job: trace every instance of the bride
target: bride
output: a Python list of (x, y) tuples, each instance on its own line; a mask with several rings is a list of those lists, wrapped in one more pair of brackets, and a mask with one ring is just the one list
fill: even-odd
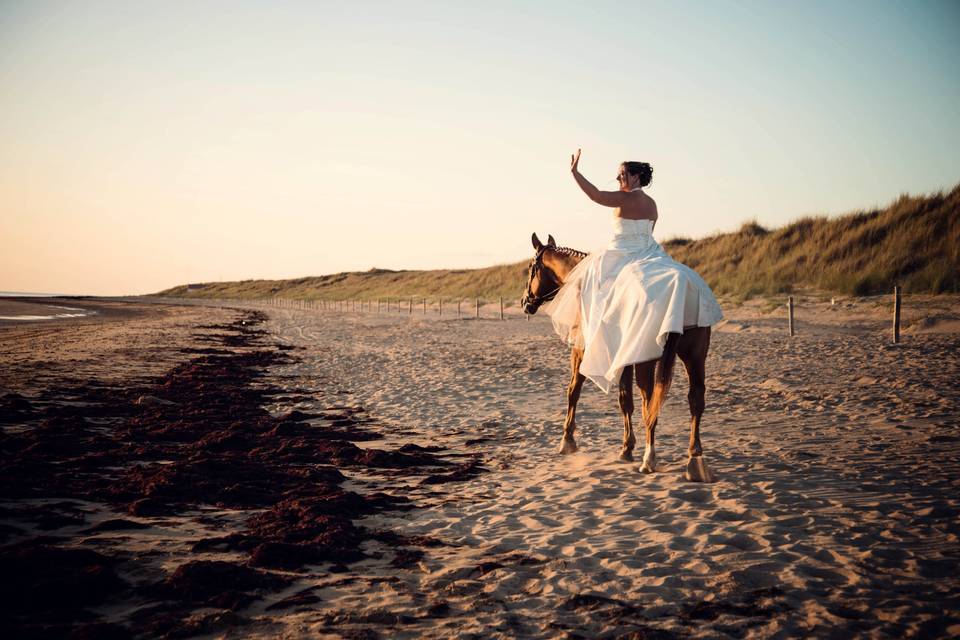
[(571, 172), (578, 185), (591, 200), (603, 206), (613, 208), (613, 236), (606, 249), (589, 254), (570, 272), (554, 299), (542, 307), (551, 317), (556, 330), (569, 344), (584, 349), (579, 372), (591, 380), (606, 393), (617, 384), (626, 365), (660, 359), (670, 333), (681, 333), (692, 327), (709, 327), (723, 319), (722, 312), (710, 288), (696, 272), (671, 258), (651, 235), (658, 218), (657, 203), (642, 189), (650, 184), (653, 171), (647, 162), (623, 162), (617, 176), (619, 191), (600, 191), (578, 171), (580, 150), (571, 157)]

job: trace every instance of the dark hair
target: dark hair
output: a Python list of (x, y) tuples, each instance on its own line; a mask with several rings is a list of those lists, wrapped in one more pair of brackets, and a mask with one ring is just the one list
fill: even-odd
[(649, 185), (652, 180), (653, 170), (651, 164), (644, 162), (626, 161), (622, 163), (622, 165), (628, 175), (638, 175), (640, 179), (640, 183), (641, 187), (645, 187)]

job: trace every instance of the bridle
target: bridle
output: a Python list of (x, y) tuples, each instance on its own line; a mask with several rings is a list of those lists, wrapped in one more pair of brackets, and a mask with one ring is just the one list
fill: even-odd
[(543, 267), (542, 261), (543, 249), (541, 249), (535, 258), (528, 280), (527, 289), (525, 296), (527, 304), (531, 304), (537, 307), (553, 299), (562, 286), (562, 283), (552, 290), (540, 296), (534, 295), (530, 290), (530, 284)]

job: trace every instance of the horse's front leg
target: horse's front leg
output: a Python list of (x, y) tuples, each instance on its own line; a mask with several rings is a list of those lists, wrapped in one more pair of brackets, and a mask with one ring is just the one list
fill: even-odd
[(583, 350), (579, 348), (573, 348), (571, 354), (571, 380), (567, 389), (567, 412), (563, 430), (563, 435), (559, 450), (561, 454), (570, 454), (577, 451), (577, 446), (574, 437), (576, 407), (585, 377), (579, 373), (579, 368), (583, 358)]
[(619, 383), (619, 406), (622, 414), (624, 430), (622, 450), (620, 456), (620, 460), (626, 462), (633, 462), (633, 451), (636, 441), (633, 431), (632, 420), (632, 414), (634, 410), (633, 389), (632, 391), (633, 377), (633, 366), (629, 365), (623, 369)]

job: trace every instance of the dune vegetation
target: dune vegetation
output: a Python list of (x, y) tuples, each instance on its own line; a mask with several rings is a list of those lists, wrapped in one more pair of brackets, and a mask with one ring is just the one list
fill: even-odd
[(673, 257), (697, 270), (719, 293), (743, 296), (788, 292), (798, 288), (809, 288), (846, 294), (865, 295), (889, 292), (895, 284), (910, 293), (960, 292), (960, 189), (960, 183), (951, 192), (915, 197), (903, 195), (885, 208), (853, 213), (837, 217), (806, 217), (778, 229), (767, 230), (754, 222), (745, 223), (737, 232), (721, 234), (697, 240), (675, 239), (665, 242), (664, 247)]
[[(739, 230), (694, 240), (676, 237), (663, 243), (664, 248), (676, 259), (696, 269), (718, 294), (741, 299), (805, 289), (856, 295), (886, 293), (899, 284), (905, 293), (960, 293), (960, 183), (949, 192), (922, 196), (903, 195), (887, 207), (832, 217), (806, 217), (776, 229), (767, 229), (754, 222), (745, 223)], [(413, 297), (452, 300), (463, 298), (497, 299), (502, 296), (509, 305), (518, 300), (525, 286), (527, 261), (478, 269), (405, 270), (397, 271), (381, 269), (284, 280), (252, 280), (181, 285), (156, 294), (175, 297), (320, 299), (329, 300), (399, 300)]]
[(475, 298), (491, 301), (502, 296), (507, 304), (513, 303), (521, 296), (526, 280), (527, 262), (474, 269), (404, 270), (371, 269), (361, 272), (346, 272), (329, 275), (283, 280), (249, 280), (234, 282), (220, 282), (178, 286), (156, 294), (161, 296), (229, 298), (276, 298), (318, 300), (384, 300), (389, 301), (425, 298), (451, 300)]

